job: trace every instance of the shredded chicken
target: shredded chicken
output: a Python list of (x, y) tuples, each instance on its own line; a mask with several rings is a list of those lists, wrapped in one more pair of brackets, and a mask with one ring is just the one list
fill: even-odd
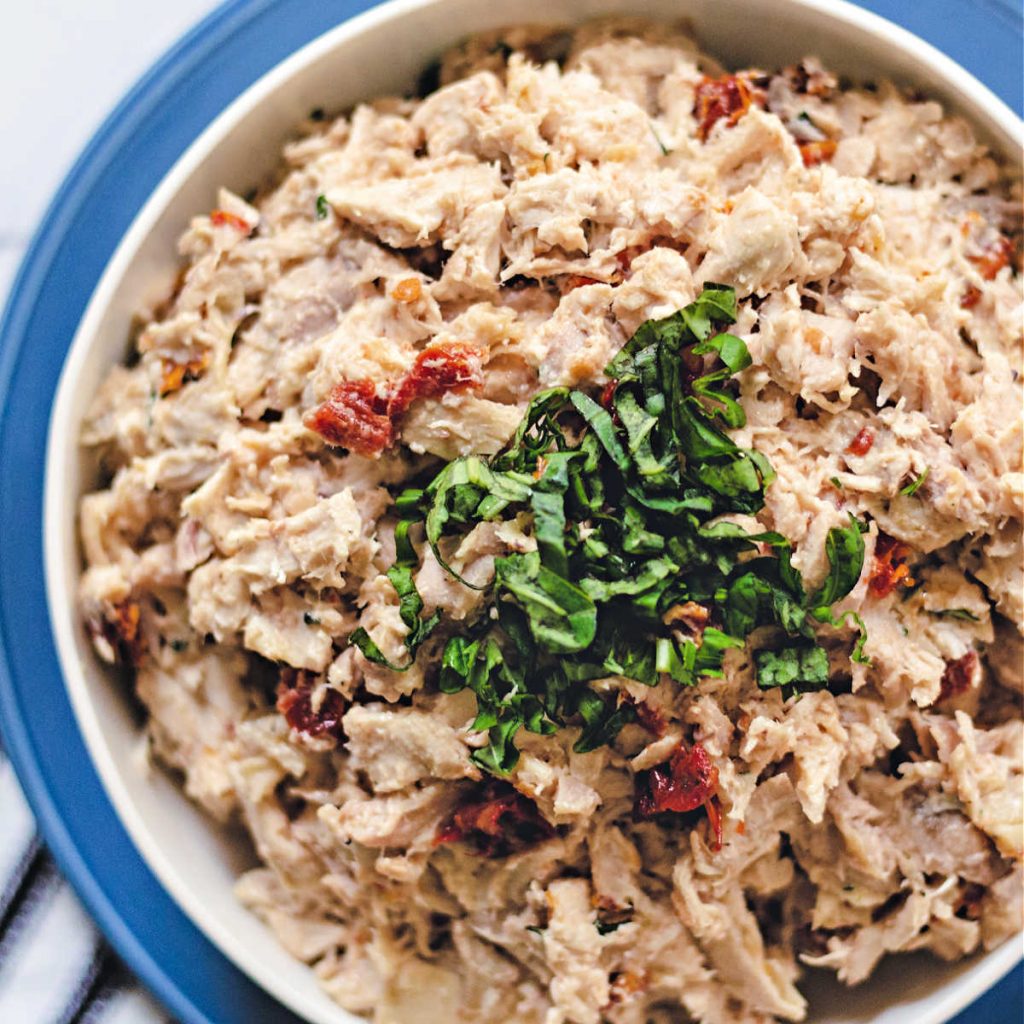
[[(82, 442), (100, 456), (106, 483), (81, 501), (81, 613), (100, 657), (132, 670), (154, 758), (183, 774), (185, 791), (219, 820), (244, 823), (262, 866), (241, 876), (237, 893), (343, 1006), (380, 1024), (645, 1024), (801, 1021), (803, 964), (829, 968), (850, 985), (865, 980), (883, 955), (926, 948), (947, 961), (996, 946), (1021, 928), (1024, 579), (1019, 185), (959, 118), (890, 84), (845, 89), (813, 59), (774, 73), (724, 74), (681, 30), (618, 19), (563, 31), (517, 28), (472, 39), (443, 58), (438, 89), (420, 100), (383, 99), (304, 126), (275, 185), (249, 203), (224, 190), (213, 212), (195, 217), (180, 244), (185, 268), (171, 297), (138, 337), (135, 361), (109, 372), (83, 428)], [(414, 581), (442, 626), (402, 672), (367, 660), (347, 639), (361, 625), (387, 658), (404, 667), (406, 624), (387, 571), (396, 557), (394, 489), (460, 454), (494, 454), (511, 437), (532, 394), (557, 384), (601, 392), (608, 362), (641, 323), (685, 307), (708, 281), (735, 287), (752, 366), (738, 377), (746, 422), (734, 439), (765, 454), (778, 475), (753, 526), (787, 536), (809, 588), (827, 573), (826, 537), (853, 514), (869, 523), (864, 574), (840, 608), (863, 619), (869, 665), (830, 650), (830, 686), (804, 695), (758, 688), (749, 651), (730, 651), (723, 678), (649, 688), (614, 676), (599, 685), (637, 710), (611, 746), (574, 753), (575, 728), (522, 738), (522, 760), (507, 782), (490, 779), (469, 757), (484, 744), (469, 697), (438, 692), (439, 642), (480, 619), (485, 594), (454, 579), (424, 545)], [(444, 557), (463, 579), (485, 588), (499, 554), (536, 549), (530, 521), (480, 525)], [(708, 612), (696, 603), (670, 609), (665, 623), (699, 639)], [(636, 813), (633, 792), (642, 783), (661, 792)]]

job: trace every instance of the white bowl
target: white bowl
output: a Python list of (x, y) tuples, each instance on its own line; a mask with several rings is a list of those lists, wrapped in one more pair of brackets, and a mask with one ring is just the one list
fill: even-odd
[[(85, 408), (111, 366), (125, 358), (133, 313), (144, 300), (165, 294), (177, 270), (176, 240), (193, 213), (211, 208), (219, 184), (243, 193), (275, 165), (283, 142), (312, 107), (343, 108), (365, 98), (412, 90), (420, 70), (448, 44), (471, 32), (513, 22), (569, 22), (612, 12), (637, 13), (637, 4), (620, 0), (521, 0), (513, 6), (486, 0), (392, 0), (326, 33), (265, 75), (210, 125), (170, 171), (135, 220), (97, 286), (70, 350), (52, 413), (47, 456), (44, 524), (48, 602), (63, 672), (80, 728), (109, 796), (144, 859), (185, 912), (227, 957), (285, 1005), (315, 1024), (355, 1024), (359, 1019), (337, 1007), (320, 989), (311, 971), (284, 952), (268, 929), (235, 901), (231, 885), (250, 857), (242, 843), (213, 825), (163, 773), (142, 774), (138, 757), (139, 729), (129, 706), (86, 642), (73, 602), (81, 564), (75, 529), (78, 497), (93, 485), (94, 467), (76, 445)], [(1021, 121), (970, 74), (916, 37), (861, 9), (837, 0), (648, 0), (643, 13), (668, 19), (690, 18), (705, 49), (731, 65), (782, 66), (811, 52), (856, 81), (884, 75), (918, 87), (969, 117), (989, 144), (1016, 160), (1024, 140)], [(850, 991), (819, 975), (809, 979), (812, 1020), (834, 1024), (874, 1021), (883, 1024), (940, 1024), (971, 1002), (1007, 972), (1020, 956), (1020, 942), (1014, 939), (988, 954), (948, 966), (926, 955), (889, 960), (866, 986)]]

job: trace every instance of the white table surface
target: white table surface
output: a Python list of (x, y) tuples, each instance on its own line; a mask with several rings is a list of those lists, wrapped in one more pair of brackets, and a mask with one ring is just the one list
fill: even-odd
[(180, 34), (217, 4), (213, 0), (0, 0), (0, 298), (4, 297), (27, 242), (48, 201), (74, 159), (98, 125), (126, 90)]
[[(193, 23), (217, 5), (211, 0), (0, 0), (0, 307), (4, 301), (23, 252), (55, 189), (97, 126), (135, 80)], [(159, 1024), (167, 1018), (111, 958), (73, 893), (38, 850), (32, 819), (7, 761), (0, 754), (0, 917), (6, 928), (0, 947), (0, 1018), (1, 1024), (57, 1024), (70, 1014), (84, 1024)]]

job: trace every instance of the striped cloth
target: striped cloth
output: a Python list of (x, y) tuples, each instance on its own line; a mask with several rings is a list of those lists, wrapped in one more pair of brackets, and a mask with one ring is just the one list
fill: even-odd
[(4, 1024), (173, 1024), (110, 950), (43, 847), (10, 763), (0, 750), (0, 917), (0, 1021)]

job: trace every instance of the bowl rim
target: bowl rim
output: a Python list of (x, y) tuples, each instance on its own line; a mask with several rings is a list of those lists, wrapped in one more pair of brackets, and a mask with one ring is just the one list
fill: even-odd
[[(60, 539), (69, 509), (76, 509), (80, 495), (69, 496), (63, 468), (77, 444), (80, 422), (73, 415), (74, 384), (110, 302), (136, 254), (177, 192), (214, 150), (225, 135), (297, 72), (367, 31), (420, 9), (443, 6), (446, 0), (387, 0), (352, 16), (308, 42), (261, 75), (211, 121), (171, 166), (131, 221), (92, 292), (64, 360), (49, 417), (43, 488), (43, 539), (46, 601), (62, 678), (89, 756), (117, 815), (146, 865), (194, 925), (241, 971), (290, 1010), (318, 1024), (363, 1019), (336, 1005), (323, 1012), (309, 1005), (307, 994), (272, 974), (201, 902), (151, 835), (123, 782), (82, 675), (73, 670), (77, 660), (74, 632), (79, 619), (73, 601), (60, 585), (66, 565)], [(984, 111), (1001, 134), (1019, 149), (1024, 147), (1024, 124), (1003, 100), (953, 59), (908, 30), (848, 0), (786, 0), (789, 4), (874, 36), (911, 56), (972, 106)], [(969, 976), (955, 977), (935, 992), (939, 998), (929, 1013), (916, 1017), (916, 1024), (943, 1024), (989, 989), (1012, 968), (1022, 955), (1013, 939), (981, 955)]]

